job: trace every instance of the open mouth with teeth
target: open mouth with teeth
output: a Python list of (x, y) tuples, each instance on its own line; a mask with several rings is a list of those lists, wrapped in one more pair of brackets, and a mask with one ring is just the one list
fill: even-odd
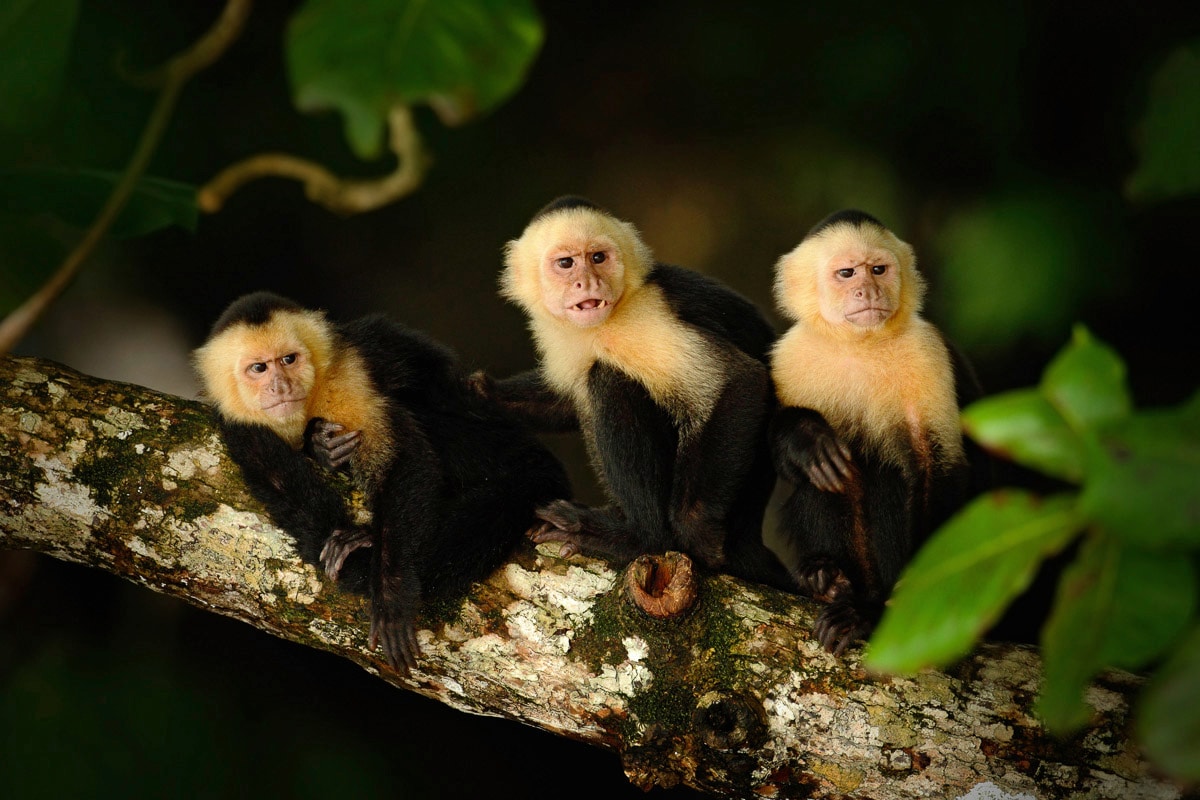
[(567, 307), (567, 315), (576, 325), (590, 326), (604, 321), (612, 310), (613, 304), (605, 298), (588, 298)]

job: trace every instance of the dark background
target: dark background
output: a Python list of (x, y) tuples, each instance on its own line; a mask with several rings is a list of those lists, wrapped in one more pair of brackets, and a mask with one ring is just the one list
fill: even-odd
[[(295, 184), (276, 179), (251, 184), (192, 232), (174, 229), (102, 246), (73, 286), (17, 352), (56, 359), (84, 372), (195, 396), (187, 355), (230, 299), (264, 287), (344, 318), (381, 310), (452, 345), (469, 364), (503, 375), (534, 365), (522, 315), (496, 293), (503, 243), (518, 235), (532, 212), (560, 193), (583, 193), (639, 226), (660, 259), (716, 274), (762, 306), (778, 324), (770, 293), (773, 265), (820, 217), (843, 206), (867, 209), (914, 246), (931, 287), (926, 314), (965, 347), (990, 392), (1032, 385), (1078, 321), (1124, 356), (1137, 405), (1177, 404), (1197, 388), (1196, 352), (1179, 323), (1195, 324), (1197, 197), (1133, 198), (1124, 189), (1138, 165), (1137, 138), (1155, 72), (1177, 48), (1198, 42), (1200, 6), (1193, 2), (909, 4), (840, 2), (735, 4), (614, 2), (540, 3), (547, 37), (523, 88), (494, 114), (448, 130), (425, 108), (416, 115), (434, 164), (418, 193), (376, 213), (342, 219), (306, 202)], [(0, 553), (0, 796), (272, 796), (634, 796), (614, 756), (506, 721), (468, 716), (387, 686), (354, 666), (92, 571), (26, 553)], [(382, 174), (390, 163), (363, 164), (348, 154), (336, 116), (301, 116), (292, 109), (282, 58), (282, 30), (296, 3), (262, 2), (236, 47), (186, 89), (150, 173), (197, 184), (249, 153), (278, 149), (314, 158), (345, 174)], [(83, 6), (58, 131), (10, 152), (9, 161), (123, 168), (153, 99), (121, 82), (111, 64), (116, 51), (138, 66), (155, 64), (191, 42), (212, 21), (213, 3), (147, 4), (123, 0)], [(0, 310), (9, 310), (50, 272), (56, 253), (72, 245), (79, 231), (47, 221), (34, 233), (0, 217)], [(577, 442), (555, 439), (585, 498), (596, 496)]]

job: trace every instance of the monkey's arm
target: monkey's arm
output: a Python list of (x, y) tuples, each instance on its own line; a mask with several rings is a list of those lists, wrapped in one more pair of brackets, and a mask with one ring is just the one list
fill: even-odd
[(500, 380), (496, 380), (482, 371), (472, 374), (469, 380), (471, 388), (479, 395), (497, 403), (519, 421), (541, 432), (566, 432), (579, 430), (579, 420), (574, 407), (570, 399), (548, 387), (539, 370), (531, 370)]
[(830, 492), (844, 492), (847, 481), (852, 477), (853, 462), (851, 451), (819, 413), (811, 409), (791, 407), (785, 407), (777, 411), (771, 423), (769, 435), (774, 462), (780, 475), (794, 484), (809, 480), (820, 490)]
[(231, 456), (241, 469), (247, 484), (255, 498), (264, 504), (274, 521), (297, 540), (299, 552), (307, 562), (318, 564), (325, 539), (336, 530), (350, 530), (354, 528), (344, 501), (339, 493), (323, 481), (312, 463), (266, 427), (222, 421), (220, 426), (223, 438)]

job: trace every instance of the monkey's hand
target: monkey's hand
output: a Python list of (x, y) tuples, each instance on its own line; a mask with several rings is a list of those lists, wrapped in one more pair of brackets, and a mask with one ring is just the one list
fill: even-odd
[(346, 431), (345, 426), (332, 422), (320, 417), (313, 417), (306, 426), (304, 449), (319, 465), (330, 470), (337, 469), (348, 462), (360, 445), (361, 430)]
[(816, 638), (828, 652), (839, 656), (853, 643), (865, 640), (875, 626), (881, 610), (856, 601), (851, 593), (846, 593), (822, 609), (815, 622), (813, 633)]
[(406, 675), (416, 666), (416, 656), (420, 652), (416, 636), (416, 610), (419, 604), (420, 589), (414, 577), (403, 579), (397, 576), (383, 576), (380, 589), (373, 596), (369, 644), (369, 649), (374, 652), (381, 644), (386, 658), (392, 668)]
[(321, 564), (327, 576), (332, 580), (336, 581), (347, 557), (357, 549), (373, 546), (370, 530), (359, 525), (351, 528), (335, 530), (326, 540), (319, 556)]
[(584, 515), (588, 508), (567, 500), (556, 500), (535, 510), (535, 516), (541, 521), (528, 530), (527, 535), (534, 543), (561, 542), (560, 556), (569, 557), (578, 554), (587, 536), (584, 530)]
[(826, 557), (805, 558), (791, 573), (802, 591), (819, 602), (832, 603), (842, 596), (849, 596), (852, 592), (851, 583), (840, 566), (833, 559)]
[(850, 449), (823, 417), (814, 410), (792, 407), (780, 410), (772, 421), (770, 435), (773, 458), (780, 475), (795, 484), (808, 481), (821, 491), (843, 493), (856, 470)]

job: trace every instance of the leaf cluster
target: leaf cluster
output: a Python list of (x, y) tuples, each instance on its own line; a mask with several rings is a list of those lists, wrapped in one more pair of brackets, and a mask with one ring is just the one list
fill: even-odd
[(1071, 341), (1047, 367), (1038, 386), (986, 398), (963, 410), (964, 431), (990, 451), (1059, 480), (1073, 489), (1047, 496), (1005, 487), (980, 497), (944, 525), (910, 563), (871, 642), (866, 663), (877, 671), (912, 672), (928, 665), (945, 665), (962, 656), (1030, 582), (1043, 560), (1077, 542), (1076, 556), (1061, 576), (1051, 613), (1041, 632), (1045, 675), (1037, 708), (1050, 730), (1065, 734), (1086, 725), (1091, 714), (1084, 695), (1091, 679), (1108, 667), (1154, 672), (1140, 705), (1138, 726), (1149, 754), (1172, 773), (1191, 779), (1200, 779), (1200, 628), (1196, 558), (1200, 548), (1200, 392), (1177, 408), (1135, 411), (1125, 381), (1125, 366), (1117, 354), (1078, 325)]

